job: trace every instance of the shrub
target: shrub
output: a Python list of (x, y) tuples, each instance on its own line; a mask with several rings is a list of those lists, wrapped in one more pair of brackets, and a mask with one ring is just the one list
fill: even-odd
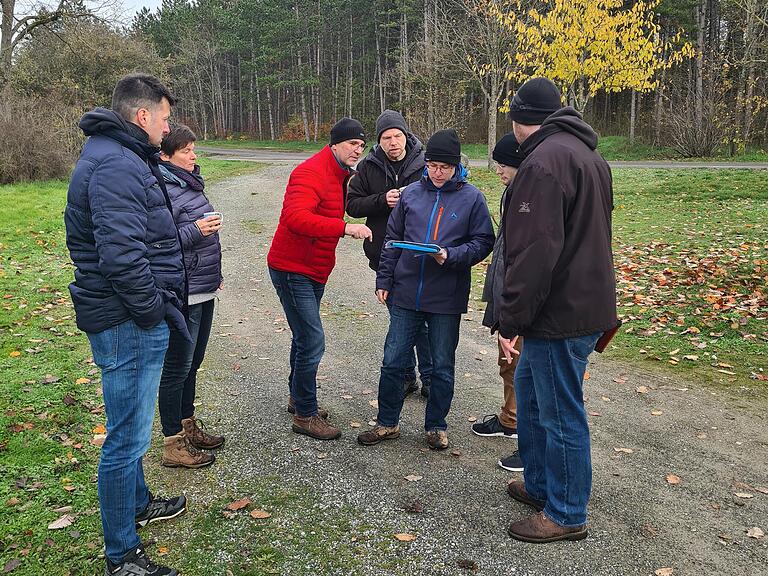
[(6, 88), (0, 95), (0, 184), (67, 177), (82, 143), (77, 130), (77, 122), (81, 113), (53, 102), (30, 97), (24, 97)]

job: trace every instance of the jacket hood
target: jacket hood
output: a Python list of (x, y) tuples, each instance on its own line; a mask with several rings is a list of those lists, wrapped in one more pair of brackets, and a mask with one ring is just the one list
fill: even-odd
[(139, 127), (127, 121), (111, 110), (103, 108), (97, 108), (83, 115), (78, 125), (86, 136), (102, 135), (117, 141), (134, 152), (142, 158), (146, 160), (155, 155), (160, 149), (149, 144), (148, 135)]
[(521, 147), (521, 151), (527, 155), (539, 144), (548, 137), (559, 132), (567, 132), (575, 136), (581, 140), (592, 150), (597, 149), (598, 135), (587, 123), (583, 121), (582, 116), (578, 111), (571, 107), (565, 107), (553, 113), (542, 123), (541, 128), (524, 141)]

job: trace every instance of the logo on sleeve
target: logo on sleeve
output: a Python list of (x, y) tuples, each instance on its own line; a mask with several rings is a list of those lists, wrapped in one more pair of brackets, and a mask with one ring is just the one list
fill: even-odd
[(520, 204), (519, 212), (522, 213), (530, 213), (531, 211), (529, 202), (524, 202)]

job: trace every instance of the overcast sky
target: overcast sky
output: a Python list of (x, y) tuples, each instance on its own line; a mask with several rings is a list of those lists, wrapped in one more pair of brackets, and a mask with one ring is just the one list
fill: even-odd
[(161, 5), (161, 0), (123, 0), (123, 4), (125, 5), (126, 9), (132, 11), (130, 12), (135, 12), (146, 6), (151, 10), (153, 10)]

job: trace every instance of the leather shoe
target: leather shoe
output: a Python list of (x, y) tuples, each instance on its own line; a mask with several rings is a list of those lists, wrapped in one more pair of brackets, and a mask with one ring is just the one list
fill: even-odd
[(517, 480), (507, 484), (507, 492), (513, 499), (530, 506), (538, 511), (542, 511), (546, 504), (546, 502), (532, 498), (526, 491), (524, 481)]
[(587, 537), (588, 533), (586, 524), (574, 527), (570, 527), (560, 526), (545, 516), (543, 512), (539, 512), (529, 517), (511, 524), (508, 530), (509, 536), (517, 540), (530, 543), (546, 543), (564, 540), (571, 541), (581, 540)]

